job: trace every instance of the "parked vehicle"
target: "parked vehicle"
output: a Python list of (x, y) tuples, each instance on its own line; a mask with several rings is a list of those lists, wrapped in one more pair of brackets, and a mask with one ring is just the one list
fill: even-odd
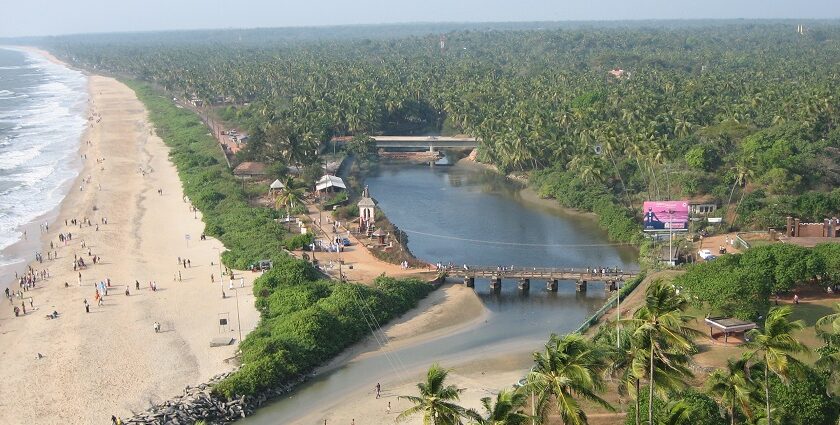
[(703, 260), (708, 261), (715, 259), (717, 257), (708, 249), (703, 249), (698, 251), (698, 256), (703, 259)]

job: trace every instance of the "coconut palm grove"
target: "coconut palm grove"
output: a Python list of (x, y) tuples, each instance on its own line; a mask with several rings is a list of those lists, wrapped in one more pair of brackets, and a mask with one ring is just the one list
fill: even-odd
[[(231, 236), (239, 216), (270, 229), (270, 219), (294, 214), (304, 195), (296, 187), (313, 187), (326, 154), (338, 150), (360, 157), (364, 166), (376, 167), (369, 135), (457, 135), (477, 138), (474, 160), (525, 182), (541, 197), (594, 216), (612, 241), (639, 248), (643, 275), (619, 291), (629, 311), (594, 319), (582, 332), (551, 336), (522, 380), (482, 400), (481, 410), (459, 406), (461, 388), (447, 383), (448, 367), (434, 362), (416, 392), (399, 395), (411, 405), (396, 420), (421, 420), (426, 424), (768, 424), (836, 425), (840, 419), (840, 390), (836, 373), (840, 356), (840, 313), (831, 311), (834, 286), (840, 284), (840, 244), (829, 241), (809, 247), (767, 241), (713, 260), (673, 265), (660, 261), (662, 247), (642, 231), (643, 201), (698, 199), (718, 206), (712, 222), (694, 224), (684, 243), (694, 252), (705, 236), (783, 229), (789, 217), (816, 223), (840, 215), (840, 21), (742, 21), (450, 24), (416, 24), (320, 28), (261, 29), (62, 36), (39, 40), (39, 44), (76, 67), (128, 80), (172, 138), (184, 138), (173, 150), (190, 196), (209, 217), (208, 233), (243, 249), (226, 252), (225, 263), (238, 266), (271, 254), (276, 266), (254, 286), (262, 321), (241, 345), (242, 368), (216, 386), (218, 395), (232, 399), (291, 382), (369, 334), (347, 301), (363, 289), (375, 314), (383, 322), (406, 311), (429, 292), (422, 282), (381, 278), (373, 288), (353, 289), (325, 282), (310, 265), (264, 252), (272, 242), (258, 243)], [(179, 127), (200, 126), (175, 120), (176, 114), (198, 114), (248, 132), (248, 143), (232, 157), (235, 162), (264, 162), (285, 187), (271, 214), (226, 206), (245, 199), (235, 184), (225, 184), (229, 193), (196, 183), (217, 181), (226, 171), (215, 153), (203, 153)], [(757, 324), (735, 346), (709, 344), (704, 318), (721, 315)], [(171, 98), (192, 103), (188, 111), (153, 105)], [(292, 250), (312, 241), (300, 237), (286, 246)], [(359, 212), (338, 208), (335, 217), (352, 217)], [(252, 244), (256, 254), (237, 257)], [(334, 139), (354, 140), (337, 148)], [(271, 238), (289, 238), (277, 229)], [(291, 178), (286, 169), (304, 170)]]

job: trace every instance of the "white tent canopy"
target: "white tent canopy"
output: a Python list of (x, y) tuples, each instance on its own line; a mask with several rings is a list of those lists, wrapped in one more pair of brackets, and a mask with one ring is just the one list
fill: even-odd
[(285, 188), (285, 185), (278, 179), (277, 179), (270, 185), (270, 189), (275, 190), (277, 190)]
[(319, 191), (324, 190), (331, 187), (343, 189), (347, 189), (346, 188), (345, 184), (341, 178), (335, 176), (329, 175), (324, 175), (316, 184), (316, 190)]

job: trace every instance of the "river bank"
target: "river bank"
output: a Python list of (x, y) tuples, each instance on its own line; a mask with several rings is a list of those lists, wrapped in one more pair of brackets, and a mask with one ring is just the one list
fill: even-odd
[[(23, 295), (28, 314), (15, 318), (10, 309), (0, 320), (0, 342), (6, 390), (0, 401), (0, 423), (104, 423), (113, 415), (125, 417), (210, 376), (233, 369), (230, 360), (237, 345), (210, 349), (208, 341), (221, 333), (238, 339), (238, 324), (246, 334), (258, 321), (250, 289), (251, 274), (245, 274), (245, 287), (238, 295), (241, 323), (237, 323), (233, 296), (222, 300), (218, 286), (210, 284), (210, 274), (217, 270), (218, 251), (225, 248), (216, 240), (199, 241), (204, 224), (184, 201), (177, 173), (168, 159), (168, 150), (147, 121), (146, 110), (129, 88), (113, 79), (90, 75), (90, 121), (80, 153), (86, 156), (80, 178), (63, 202), (45, 240), (52, 241), (58, 258), (31, 265), (38, 270), (48, 268), (51, 276)], [(113, 286), (100, 307), (95, 303), (95, 284), (109, 280)], [(73, 257), (82, 257), (89, 266), (79, 272), (72, 269)], [(233, 326), (219, 329), (218, 314), (227, 314)], [(73, 233), (66, 246), (57, 240), (58, 233)], [(90, 219), (90, 225), (71, 225), (71, 219)], [(191, 260), (189, 268), (176, 264), (178, 257)], [(44, 317), (55, 310), (59, 318), (50, 320)], [(153, 322), (161, 323), (161, 333), (153, 331)], [(93, 254), (101, 260), (92, 266)], [(156, 291), (150, 290), (150, 282), (156, 282)], [(90, 305), (88, 314), (84, 302)]]
[[(244, 425), (265, 425), (279, 423), (347, 423), (389, 423), (407, 406), (396, 396), (414, 394), (429, 365), (435, 362), (453, 370), (450, 376), (452, 383), (467, 389), (460, 404), (480, 410), (480, 399), (517, 382), (532, 364), (532, 352), (541, 349), (551, 333), (566, 333), (574, 330), (606, 302), (607, 294), (593, 286), (588, 293), (576, 293), (573, 282), (563, 282), (557, 294), (541, 290), (541, 282), (532, 282), (531, 293), (521, 294), (513, 281), (505, 281), (500, 295), (490, 292), (487, 281), (478, 281), (474, 290), (455, 282), (432, 294), (408, 314), (361, 344), (354, 346), (293, 392), (259, 409), (254, 416), (241, 420)], [(603, 241), (604, 233), (591, 218), (563, 215), (551, 208), (535, 206), (521, 199), (519, 186), (514, 187), (499, 175), (462, 167), (426, 167), (401, 164), (380, 164), (377, 171), (365, 180), (384, 214), (409, 234), (409, 245), (418, 258), (427, 262), (553, 266), (582, 266), (600, 264), (630, 268), (635, 259), (633, 251)], [(456, 290), (459, 298), (446, 296), (431, 310), (424, 307), (432, 298)], [(480, 314), (459, 314), (466, 310), (460, 298), (482, 307)], [(403, 326), (411, 330), (406, 338), (393, 338), (394, 333)], [(376, 400), (373, 389), (378, 382), (383, 389), (382, 398)], [(409, 423), (420, 423), (422, 418), (410, 418)], [(417, 325), (425, 319), (428, 325)]]

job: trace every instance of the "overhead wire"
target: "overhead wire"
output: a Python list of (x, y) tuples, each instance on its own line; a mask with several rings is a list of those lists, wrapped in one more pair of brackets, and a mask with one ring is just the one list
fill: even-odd
[[(373, 336), (375, 341), (382, 351), (395, 374), (404, 379), (404, 376), (399, 369), (396, 362), (389, 351), (385, 349), (385, 343), (388, 341), (382, 341), (371, 323), (368, 319), (368, 315), (362, 307), (366, 307), (362, 301), (361, 295), (358, 292), (358, 288), (354, 286), (352, 291), (354, 303), (355, 303)], [(403, 370), (405, 368), (403, 364), (402, 366)], [(371, 318), (375, 320), (375, 316)]]
[(467, 238), (449, 235), (436, 234), (403, 228), (399, 229), (406, 233), (415, 234), (443, 239), (453, 240), (494, 245), (514, 246), (533, 247), (549, 247), (572, 248), (580, 247), (581, 248), (607, 247), (612, 246), (628, 246), (633, 244), (627, 243), (608, 243), (586, 244), (544, 244), (528, 243), (486, 240)]

